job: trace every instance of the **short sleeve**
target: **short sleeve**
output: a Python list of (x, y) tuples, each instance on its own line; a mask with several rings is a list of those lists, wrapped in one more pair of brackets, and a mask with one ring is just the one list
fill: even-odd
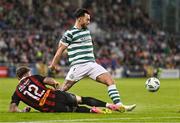
[(20, 98), (16, 93), (15, 91), (11, 98), (11, 104), (14, 103), (18, 106), (20, 102), (21, 99)]
[(69, 32), (71, 31), (66, 31), (60, 40), (59, 45), (61, 43), (65, 45), (65, 46), (69, 46), (70, 45), (72, 41), (72, 37), (73, 37), (71, 33)]

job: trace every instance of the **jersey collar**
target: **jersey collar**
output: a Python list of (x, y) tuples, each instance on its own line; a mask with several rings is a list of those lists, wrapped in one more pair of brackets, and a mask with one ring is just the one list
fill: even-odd
[(77, 28), (74, 24), (74, 28), (73, 26), (74, 29), (82, 30), (83, 31), (88, 29), (86, 28), (80, 28), (82, 29)]

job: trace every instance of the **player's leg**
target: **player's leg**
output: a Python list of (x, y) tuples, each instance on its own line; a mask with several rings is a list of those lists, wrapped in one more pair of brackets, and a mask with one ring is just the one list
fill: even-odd
[[(81, 102), (82, 102), (82, 98), (79, 96), (77, 96), (73, 94), (66, 92), (57, 92), (61, 95), (62, 95), (64, 96), (60, 96), (58, 97), (62, 97), (64, 101), (63, 100), (63, 105), (64, 105), (66, 106), (61, 106), (61, 108), (65, 109), (65, 107), (69, 110), (63, 110), (63, 112), (75, 112), (90, 113), (110, 113), (110, 111), (108, 110), (101, 110), (100, 108), (96, 107), (92, 106), (94, 107), (89, 108), (82, 106), (77, 105)], [(59, 105), (61, 105), (60, 103)]]
[(75, 111), (73, 112), (86, 113), (90, 113), (91, 111), (91, 109), (87, 107), (83, 106), (77, 106)]
[(89, 72), (89, 77), (101, 83), (105, 84), (108, 88), (108, 94), (111, 99), (115, 105), (116, 104), (120, 105), (123, 103), (121, 103), (119, 91), (117, 89), (114, 81), (108, 71), (103, 68), (103, 67), (96, 63), (93, 63), (93, 67), (90, 73)]
[(123, 103), (121, 103), (119, 91), (117, 89), (113, 79), (112, 78), (110, 74), (106, 72), (107, 73), (102, 73), (102, 74), (96, 77), (96, 79), (97, 81), (102, 83), (106, 85), (107, 85), (108, 89), (108, 94), (111, 99), (115, 105), (116, 104), (120, 105)]
[(61, 91), (66, 91), (70, 89), (76, 82), (74, 81), (68, 80), (64, 80), (66, 81), (62, 84), (61, 89)]
[(71, 67), (65, 79), (65, 81), (62, 86), (61, 89), (61, 91), (66, 91), (70, 89), (73, 85), (85, 76), (86, 76), (86, 75), (88, 72), (86, 65), (87, 64), (77, 64), (79, 65), (75, 65)]
[(92, 69), (90, 74), (89, 77), (101, 83), (105, 84), (108, 88), (108, 94), (111, 99), (112, 100), (114, 104), (121, 106), (122, 106), (127, 110), (125, 111), (130, 111), (134, 109), (136, 107), (135, 103), (134, 105), (127, 106), (123, 105), (120, 99), (120, 95), (119, 92), (116, 87), (114, 80), (113, 80), (111, 75), (101, 66), (96, 63), (94, 63), (93, 67), (94, 65), (93, 69)]
[(113, 113), (109, 110), (104, 110), (97, 107), (93, 107), (89, 108), (84, 106), (77, 106), (75, 111), (73, 112), (86, 113), (102, 113), (104, 114), (109, 113)]
[(75, 77), (76, 77), (76, 76), (75, 72), (76, 74), (75, 69), (77, 68), (71, 67), (66, 77), (64, 82), (61, 87), (61, 91), (66, 91), (70, 89), (77, 81)]
[(106, 107), (106, 102), (100, 100), (90, 97), (81, 97), (76, 95), (76, 98), (79, 104), (85, 104), (89, 106), (103, 107)]
[(125, 110), (126, 109), (122, 106), (120, 106), (113, 104), (108, 103), (92, 97), (81, 97), (76, 95), (76, 97), (78, 104), (85, 104), (89, 106), (101, 107), (105, 107), (114, 111), (124, 112)]
[(108, 87), (108, 93), (114, 104), (124, 107), (126, 111), (132, 111), (136, 106), (136, 104), (130, 105), (123, 105), (121, 101), (120, 100), (119, 92), (118, 91), (115, 84), (114, 83), (114, 82), (109, 73), (104, 73), (102, 74), (97, 77), (97, 81), (99, 81), (107, 85)]

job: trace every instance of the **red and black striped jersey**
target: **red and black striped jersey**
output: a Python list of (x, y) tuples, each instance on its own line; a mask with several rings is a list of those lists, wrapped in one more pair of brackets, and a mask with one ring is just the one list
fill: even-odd
[(54, 91), (47, 88), (43, 82), (43, 81), (45, 77), (43, 77), (39, 75), (34, 75), (25, 78), (21, 80), (20, 81), (16, 88), (16, 89), (12, 97), (12, 99), (11, 103), (17, 103), (15, 104), (19, 105), (19, 102), (22, 101), (28, 105), (32, 107), (37, 110), (44, 112), (54, 112), (55, 100), (55, 95)]

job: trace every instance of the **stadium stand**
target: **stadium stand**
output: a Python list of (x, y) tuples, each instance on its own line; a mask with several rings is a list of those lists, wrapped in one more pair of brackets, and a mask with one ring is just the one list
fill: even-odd
[[(101, 64), (106, 68), (110, 68), (112, 73), (117, 68), (121, 67), (125, 70), (124, 75), (127, 75), (129, 70), (142, 72), (143, 70), (142, 76), (154, 74), (153, 73), (154, 68), (180, 68), (179, 47), (178, 41), (175, 39), (173, 34), (170, 34), (160, 29), (157, 23), (150, 19), (147, 13), (139, 6), (134, 6), (120, 0), (85, 0), (82, 6), (88, 9), (92, 15), (92, 21), (89, 27), (92, 32), (94, 40), (97, 62)], [(30, 64), (36, 74), (37, 70), (41, 74), (47, 74), (47, 66), (52, 58), (56, 50), (58, 42), (65, 30), (71, 27), (74, 21), (72, 14), (79, 6), (69, 1), (55, 0), (32, 0), (31, 5), (27, 1), (17, 0), (0, 0), (0, 66), (8, 66), (9, 70), (9, 76), (16, 76), (13, 72), (17, 64)], [(67, 55), (65, 54), (59, 63), (61, 67), (68, 65)]]

